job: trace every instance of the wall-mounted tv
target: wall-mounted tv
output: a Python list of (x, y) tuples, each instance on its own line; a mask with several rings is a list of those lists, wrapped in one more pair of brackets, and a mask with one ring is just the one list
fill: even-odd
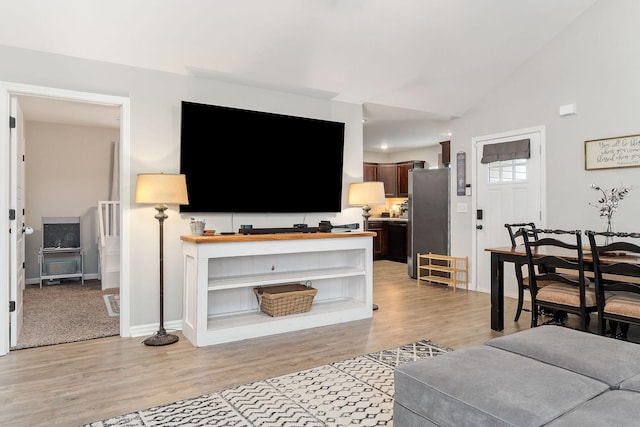
[(341, 212), (343, 170), (344, 136), (345, 123), (182, 101), (181, 130), (180, 170), (186, 177), (190, 204), (180, 206), (180, 212), (209, 213), (326, 213)]

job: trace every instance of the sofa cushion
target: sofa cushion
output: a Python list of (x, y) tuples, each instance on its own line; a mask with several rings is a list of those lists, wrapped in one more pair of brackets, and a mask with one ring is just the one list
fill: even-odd
[(432, 422), (426, 419), (420, 415), (406, 408), (403, 405), (394, 403), (393, 414), (393, 425), (397, 427), (439, 427), (439, 425)]
[(573, 411), (561, 417), (548, 425), (548, 427), (601, 427), (606, 426), (627, 427), (635, 427), (639, 425), (640, 415), (640, 393), (630, 391), (614, 390), (605, 393), (581, 405)]
[(505, 350), (582, 374), (606, 383), (612, 388), (617, 388), (622, 381), (640, 373), (640, 345), (555, 325), (543, 325), (513, 334), (489, 340), (484, 345)]
[(430, 422), (439, 426), (539, 426), (549, 422), (609, 389), (606, 384), (542, 362), (489, 346), (477, 346), (459, 350), (434, 358), (425, 359), (401, 365), (395, 371), (395, 405), (404, 407), (400, 411), (410, 411)]
[(632, 377), (625, 380), (621, 383), (619, 388), (623, 390), (635, 391), (640, 393), (640, 375), (636, 375)]

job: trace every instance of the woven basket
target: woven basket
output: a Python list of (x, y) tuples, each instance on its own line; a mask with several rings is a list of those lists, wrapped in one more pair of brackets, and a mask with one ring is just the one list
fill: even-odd
[(261, 311), (273, 317), (306, 312), (310, 310), (314, 298), (318, 291), (312, 287), (299, 284), (287, 284), (274, 286), (253, 288)]

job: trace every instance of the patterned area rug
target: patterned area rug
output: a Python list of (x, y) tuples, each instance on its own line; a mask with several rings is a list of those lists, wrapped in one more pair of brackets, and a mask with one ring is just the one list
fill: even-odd
[(352, 425), (369, 426), (392, 426), (394, 388), (393, 375), (395, 367), (403, 363), (444, 354), (453, 350), (426, 340), (415, 343), (261, 381), (157, 407), (150, 408), (113, 418), (89, 424), (83, 427), (131, 426), (230, 426), (253, 427), (348, 426)]

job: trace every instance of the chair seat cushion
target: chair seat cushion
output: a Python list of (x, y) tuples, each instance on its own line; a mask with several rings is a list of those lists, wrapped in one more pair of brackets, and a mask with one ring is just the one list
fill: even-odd
[(623, 292), (612, 294), (607, 300), (603, 311), (608, 314), (613, 314), (636, 318), (640, 319), (640, 294), (636, 294)]
[[(552, 281), (541, 281), (543, 280), (537, 282), (538, 289), (539, 288), (541, 288), (550, 285), (548, 284), (556, 283)], [(530, 286), (530, 282), (529, 277), (524, 277), (523, 280), (523, 287), (527, 288)]]
[[(578, 287), (558, 282), (552, 282), (552, 283), (539, 289), (535, 298), (540, 302), (547, 302), (559, 304), (576, 307), (580, 307), (580, 291)], [(588, 288), (585, 292), (585, 305), (588, 307), (596, 307), (596, 298), (594, 289)]]
[(583, 402), (601, 394), (609, 388), (607, 384), (546, 363), (488, 346), (465, 348), (440, 356), (401, 365), (395, 370), (395, 404), (405, 409), (438, 426), (519, 426), (523, 427), (543, 425), (576, 408)]
[[(537, 283), (538, 288), (541, 288), (557, 282), (546, 280), (538, 280)], [(567, 274), (560, 274), (565, 277), (566, 277), (571, 280), (577, 281), (578, 280), (578, 276)], [(530, 281), (528, 275), (527, 277), (523, 277), (523, 286), (525, 287), (529, 287), (530, 283)], [(589, 286), (591, 282), (588, 278), (585, 278), (585, 283), (588, 287)]]

